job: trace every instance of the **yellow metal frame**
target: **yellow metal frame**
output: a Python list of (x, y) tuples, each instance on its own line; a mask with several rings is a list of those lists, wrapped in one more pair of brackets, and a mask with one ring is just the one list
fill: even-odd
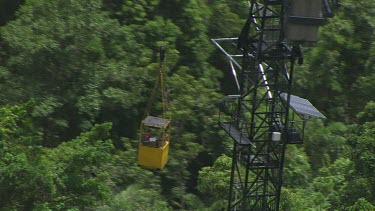
[(146, 168), (157, 169), (163, 169), (166, 164), (168, 160), (169, 145), (169, 141), (167, 141), (163, 147), (155, 147), (145, 146), (140, 143), (139, 145), (138, 160), (138, 164)]
[[(170, 140), (170, 134), (171, 130), (170, 125), (170, 120), (160, 119), (160, 118), (148, 116), (145, 120), (143, 120), (141, 125), (140, 132), (141, 136), (140, 137), (138, 151), (138, 165), (146, 168), (153, 169), (163, 169), (168, 161), (168, 157)], [(162, 134), (161, 146), (153, 145), (146, 145), (142, 144), (142, 134), (144, 134), (144, 127), (152, 128), (158, 130), (163, 133)], [(160, 124), (153, 122), (154, 124), (150, 124), (150, 119), (159, 119), (160, 123), (166, 121), (165, 124)]]

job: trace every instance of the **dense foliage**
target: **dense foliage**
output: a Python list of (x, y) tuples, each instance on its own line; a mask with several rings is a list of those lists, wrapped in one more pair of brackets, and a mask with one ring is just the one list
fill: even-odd
[[(0, 0), (0, 127), (0, 210), (197, 210), (201, 209), (220, 210), (225, 204), (227, 199), (231, 160), (228, 148), (232, 141), (217, 127), (218, 101), (234, 87), (227, 78), (228, 64), (210, 42), (211, 37), (237, 37), (247, 15), (247, 2), (231, 0), (204, 1), (198, 0), (141, 0), (137, 1), (117, 0)], [(311, 48), (305, 48), (305, 63), (296, 70), (294, 93), (311, 101), (329, 118), (308, 122), (304, 145), (288, 146), (285, 170), (285, 178), (281, 205), (283, 210), (375, 210), (375, 106), (373, 94), (375, 90), (375, 19), (375, 2), (363, 0), (341, 0), (334, 17), (321, 28), (317, 45)], [(168, 165), (161, 171), (143, 169), (136, 164), (139, 125), (158, 71), (158, 50), (160, 45), (165, 45), (167, 50), (164, 66), (173, 119), (170, 158)], [(160, 113), (157, 98), (153, 110)]]

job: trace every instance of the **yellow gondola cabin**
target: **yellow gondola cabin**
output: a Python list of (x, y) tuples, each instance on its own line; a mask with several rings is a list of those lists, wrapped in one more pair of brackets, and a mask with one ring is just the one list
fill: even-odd
[(138, 164), (146, 168), (155, 169), (162, 169), (166, 164), (168, 160), (168, 156), (170, 139), (170, 128), (171, 120), (151, 116), (147, 116), (142, 122), (140, 132), (139, 148), (138, 155)]

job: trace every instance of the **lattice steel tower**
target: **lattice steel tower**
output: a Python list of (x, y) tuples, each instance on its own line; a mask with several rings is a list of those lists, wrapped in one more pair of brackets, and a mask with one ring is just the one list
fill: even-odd
[(222, 102), (222, 112), (220, 116), (219, 124), (234, 141), (232, 158), (233, 158), (230, 184), (228, 210), (279, 210), (281, 188), (283, 179), (283, 167), (285, 151), (288, 144), (302, 143), (305, 124), (310, 117), (324, 117), (308, 100), (291, 95), (294, 66), (295, 62), (302, 63), (303, 57), (300, 45), (306, 43), (315, 43), (318, 27), (324, 18), (331, 15), (327, 0), (251, 0), (249, 4), (250, 10), (248, 18), (238, 38), (221, 38), (212, 40), (228, 59), (238, 92), (233, 95), (228, 95)]

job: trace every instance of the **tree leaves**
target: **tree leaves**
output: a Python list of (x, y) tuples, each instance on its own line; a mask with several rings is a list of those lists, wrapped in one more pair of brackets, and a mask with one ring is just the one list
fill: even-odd
[(305, 56), (307, 65), (301, 68), (303, 76), (302, 83), (297, 82), (298, 86), (296, 91), (303, 87), (299, 92), (308, 95), (313, 104), (328, 114), (329, 117), (337, 121), (344, 117), (347, 123), (353, 120), (356, 114), (362, 110), (366, 103), (363, 96), (370, 96), (372, 88), (368, 83), (372, 73), (368, 69), (368, 63), (373, 60), (372, 48), (374, 41), (374, 24), (370, 17), (374, 13), (372, 9), (368, 9), (374, 7), (374, 2), (364, 1), (360, 1), (356, 5), (350, 0), (345, 0), (340, 3), (334, 18), (325, 25), (319, 28), (319, 41), (314, 48), (306, 52)]
[[(219, 60), (213, 46), (209, 42), (210, 38), (237, 36), (248, 13), (245, 2), (231, 1), (182, 1), (158, 0), (144, 1), (58, 0), (53, 2), (45, 0), (29, 0), (24, 3), (13, 20), (6, 18), (7, 24), (1, 27), (0, 103), (17, 106), (0, 106), (0, 207), (6, 209), (77, 210), (90, 209), (111, 210), (148, 208), (156, 210), (181, 209), (198, 210), (205, 206), (215, 210), (225, 207), (230, 173), (230, 157), (221, 154), (226, 152), (227, 139), (217, 125), (217, 103), (221, 97), (218, 91), (228, 93), (229, 85), (221, 85), (220, 80), (227, 81), (222, 71), (228, 71)], [(289, 146), (285, 173), (284, 208), (289, 210), (308, 209), (329, 209), (364, 206), (371, 207), (374, 183), (371, 173), (373, 168), (373, 104), (365, 105), (373, 93), (374, 30), (372, 1), (359, 1), (343, 0), (335, 18), (320, 29), (320, 40), (316, 47), (305, 52), (306, 63), (296, 71), (297, 86), (294, 90), (306, 96), (330, 118), (329, 122), (313, 121), (306, 131), (304, 147)], [(138, 127), (158, 70), (158, 48), (163, 44), (167, 50), (164, 68), (171, 108), (173, 128), (169, 163), (162, 171), (149, 171), (136, 165)], [(357, 119), (359, 125), (346, 127)], [(212, 167), (206, 167), (216, 160)], [(353, 162), (348, 161), (348, 153)]]

